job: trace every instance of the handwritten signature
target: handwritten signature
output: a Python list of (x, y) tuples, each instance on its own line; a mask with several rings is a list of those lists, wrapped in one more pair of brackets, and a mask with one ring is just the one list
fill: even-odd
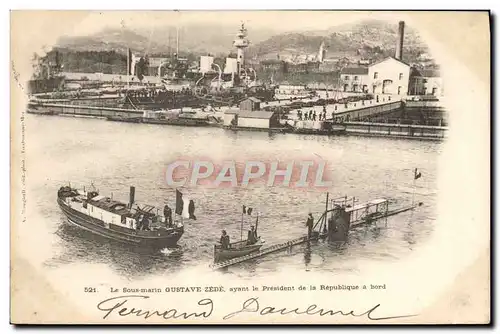
[[(141, 295), (126, 295), (109, 298), (98, 303), (97, 309), (105, 313), (103, 319), (107, 318), (113, 314), (123, 317), (130, 316), (135, 316), (147, 319), (154, 316), (166, 319), (208, 318), (213, 314), (214, 308), (214, 304), (212, 300), (208, 298), (201, 299), (197, 302), (198, 310), (189, 312), (179, 310), (175, 308), (169, 308), (160, 310), (156, 309), (150, 310), (138, 308), (131, 305), (133, 299), (149, 299), (151, 296)], [(365, 318), (373, 321), (395, 319), (416, 316), (414, 315), (403, 315), (381, 316), (375, 314), (380, 311), (381, 303), (362, 311), (331, 309), (322, 308), (315, 304), (312, 304), (306, 307), (294, 307), (290, 308), (284, 307), (280, 308), (272, 306), (261, 306), (257, 298), (250, 298), (243, 302), (240, 310), (226, 314), (222, 319), (227, 320), (243, 313), (255, 313), (263, 316), (272, 314), (281, 315), (306, 315), (329, 316), (349, 316), (357, 318)]]
[(370, 320), (384, 320), (408, 317), (415, 316), (413, 315), (402, 315), (379, 317), (375, 316), (374, 313), (382, 304), (378, 304), (363, 312), (357, 312), (353, 310), (348, 311), (327, 309), (321, 308), (316, 304), (312, 304), (305, 308), (298, 307), (292, 308), (278, 308), (270, 306), (261, 307), (257, 298), (249, 298), (242, 304), (242, 308), (239, 310), (228, 314), (223, 317), (223, 321), (229, 319), (239, 314), (246, 313), (257, 313), (261, 315), (271, 315), (269, 314), (288, 315), (292, 314), (299, 315), (309, 315), (330, 316), (334, 316), (336, 315), (341, 316), (364, 317)]
[[(213, 303), (211, 299), (202, 299), (196, 304), (206, 307), (206, 310), (188, 313), (189, 312), (182, 312), (174, 308), (162, 310), (144, 310), (129, 306), (128, 303), (129, 299), (148, 299), (151, 297), (144, 295), (127, 295), (125, 296), (121, 296), (110, 298), (100, 302), (97, 306), (98, 309), (107, 313), (102, 317), (105, 319), (114, 312), (123, 317), (133, 315), (147, 319), (153, 316), (157, 316), (166, 319), (176, 319), (180, 318), (184, 319), (195, 318), (206, 318), (210, 317), (213, 311)], [(125, 304), (129, 307), (124, 307)]]

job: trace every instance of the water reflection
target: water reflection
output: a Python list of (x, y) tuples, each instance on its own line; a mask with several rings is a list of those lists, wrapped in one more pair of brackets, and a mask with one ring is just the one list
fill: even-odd
[(89, 263), (109, 264), (113, 270), (117, 271), (121, 275), (131, 278), (144, 276), (159, 270), (174, 271), (182, 268), (185, 261), (182, 248), (168, 249), (157, 251), (153, 251), (137, 247), (127, 245), (96, 235), (92, 233), (70, 225), (66, 223), (61, 223), (55, 234), (59, 237), (62, 242), (59, 249), (61, 250), (52, 260), (47, 263), (49, 265), (56, 263), (70, 263), (77, 259), (82, 262)]
[(308, 266), (311, 261), (311, 245), (310, 241), (308, 241), (304, 250), (304, 261), (306, 269), (307, 271), (308, 267)]

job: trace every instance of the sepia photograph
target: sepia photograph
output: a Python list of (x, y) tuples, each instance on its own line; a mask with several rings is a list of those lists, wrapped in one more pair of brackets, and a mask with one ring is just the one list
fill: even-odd
[(11, 319), (14, 324), (486, 324), (490, 323), (490, 13), (486, 11), (260, 11), (172, 11), (14, 11), (10, 12), (11, 140)]

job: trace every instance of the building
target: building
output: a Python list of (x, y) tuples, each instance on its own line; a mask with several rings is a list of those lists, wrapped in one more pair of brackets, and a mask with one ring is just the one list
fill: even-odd
[(268, 129), (272, 128), (279, 127), (279, 117), (277, 113), (269, 111), (255, 110), (257, 111), (237, 110), (233, 110), (225, 112), (224, 117), (224, 126), (230, 126), (242, 128), (253, 129)]
[(214, 57), (212, 56), (201, 56), (200, 59), (200, 63), (199, 70), (200, 68), (200, 73), (204, 74), (208, 72), (212, 72), (213, 71), (212, 66), (214, 62)]
[(240, 66), (237, 59), (235, 58), (227, 57), (225, 63), (225, 65), (223, 73), (227, 74), (238, 73), (239, 66)]
[(429, 69), (420, 69), (413, 68), (410, 80), (409, 95), (424, 95), (443, 96), (444, 94), (443, 80), (441, 78), (439, 70)]
[(272, 59), (268, 60), (264, 60), (260, 62), (260, 64), (261, 70), (271, 72), (287, 73), (287, 64), (285, 61), (276, 59)]
[(260, 110), (261, 101), (258, 99), (254, 97), (250, 97), (240, 102), (240, 110), (249, 111), (253, 111)]
[(275, 90), (275, 98), (279, 100), (285, 99), (296, 98), (306, 98), (314, 96), (314, 91), (308, 89), (306, 85), (292, 85), (284, 84), (278, 86)]
[(400, 60), (393, 57), (389, 57), (373, 64), (368, 67), (368, 77), (369, 93), (376, 94), (383, 94), (406, 95), (408, 94), (410, 74), (410, 65)]
[(404, 30), (405, 22), (400, 20), (398, 30), (398, 37), (396, 47), (395, 55), (374, 63), (368, 66), (369, 88), (369, 92), (373, 94), (384, 94), (407, 95), (409, 90), (410, 70), (410, 65), (403, 61), (403, 52)]
[[(399, 25), (395, 56), (386, 58), (377, 62), (365, 66), (349, 67), (343, 67), (348, 63), (344, 62), (340, 75), (343, 90), (347, 92), (362, 92), (374, 94), (408, 95), (410, 86), (410, 65), (402, 60), (403, 54), (404, 22), (402, 20)], [(369, 59), (361, 58), (357, 60), (358, 65), (370, 63)]]
[(289, 63), (287, 66), (287, 71), (290, 73), (305, 73), (318, 72), (319, 70), (320, 63), (316, 61), (308, 61), (310, 62), (296, 63)]
[(234, 47), (237, 49), (237, 53), (236, 64), (237, 69), (236, 73), (240, 74), (240, 70), (244, 67), (245, 63), (244, 50), (249, 46), (250, 42), (247, 38), (247, 30), (244, 25), (243, 22), (236, 36), (236, 38), (233, 42)]
[(340, 77), (342, 84), (342, 90), (345, 92), (368, 92), (369, 87), (370, 83), (369, 76), (369, 69), (366, 67), (351, 67), (349, 68), (345, 68), (340, 72)]
[(320, 63), (318, 70), (320, 72), (333, 72), (338, 70), (338, 68), (337, 61), (332, 61), (331, 59), (327, 59)]

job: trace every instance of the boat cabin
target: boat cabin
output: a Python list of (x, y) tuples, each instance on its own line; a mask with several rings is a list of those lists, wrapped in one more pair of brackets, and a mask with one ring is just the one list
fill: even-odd
[[(141, 229), (143, 224), (151, 228), (155, 224), (161, 219), (163, 222), (163, 217), (156, 215), (154, 211), (154, 207), (146, 205), (142, 207), (136, 207), (131, 209), (128, 204), (113, 200), (111, 198), (91, 193), (77, 191), (79, 192), (73, 196), (64, 197), (65, 203), (70, 207), (86, 215), (102, 221), (106, 226), (113, 225), (135, 230)], [(139, 222), (141, 216), (143, 216), (143, 220)]]

